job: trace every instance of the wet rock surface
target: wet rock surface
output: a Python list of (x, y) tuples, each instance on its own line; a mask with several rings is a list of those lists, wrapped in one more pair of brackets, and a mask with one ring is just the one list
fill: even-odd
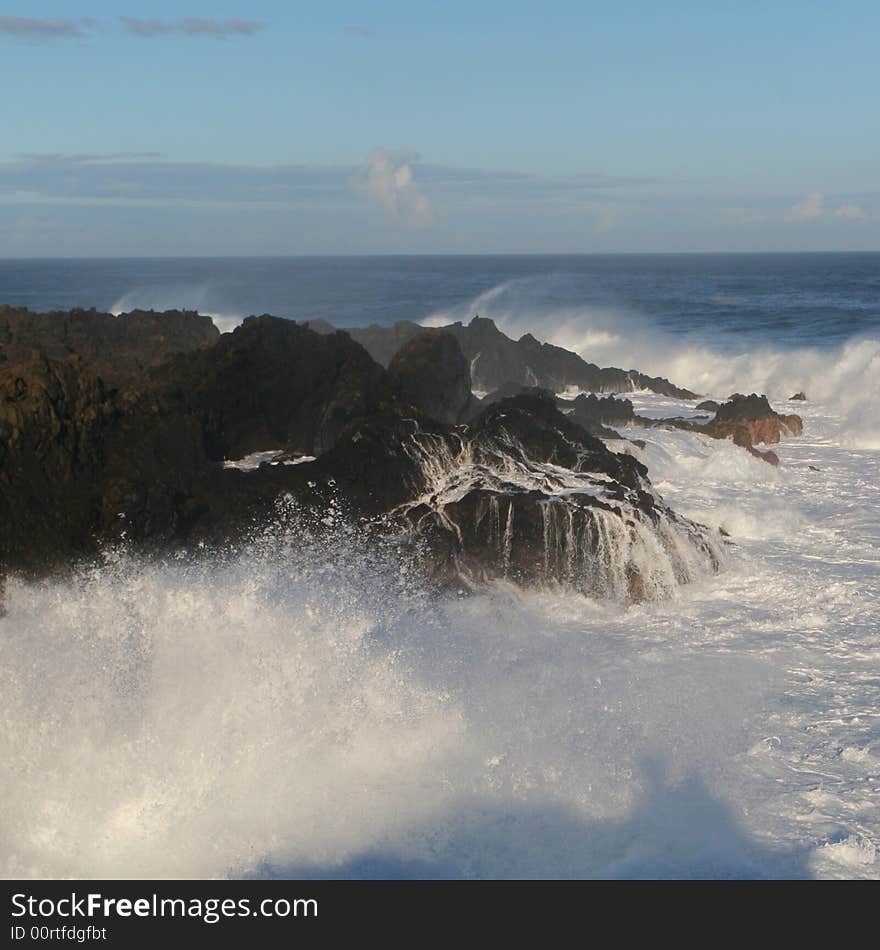
[(438, 329), (425, 327), (409, 322), (399, 322), (390, 327), (376, 325), (365, 328), (351, 328), (346, 331), (365, 347), (378, 362), (387, 366), (400, 348), (415, 337), (442, 331), (454, 336), (469, 364), (474, 388), (489, 393), (507, 384), (548, 389), (558, 393), (570, 388), (602, 393), (623, 393), (646, 390), (678, 398), (696, 398), (694, 394), (661, 377), (651, 377), (637, 371), (610, 367), (602, 368), (561, 347), (539, 341), (529, 333), (515, 341), (502, 332), (492, 320), (476, 316), (467, 324), (457, 322)]
[[(717, 535), (672, 513), (652, 491), (645, 468), (630, 455), (614, 453), (589, 429), (605, 420), (625, 421), (633, 415), (629, 401), (581, 396), (564, 408), (553, 394), (533, 389), (479, 407), (470, 395), (469, 367), (453, 334), (415, 336), (386, 371), (345, 332), (317, 333), (307, 327), (269, 316), (255, 317), (211, 343), (188, 314), (149, 316), (178, 349), (157, 363), (145, 354), (122, 357), (111, 387), (102, 375), (116, 352), (132, 354), (130, 331), (114, 332), (101, 344), (104, 315), (96, 315), (79, 354), (63, 327), (50, 330), (44, 350), (7, 342), (0, 365), (0, 568), (40, 575), (120, 540), (156, 552), (237, 542), (274, 517), (280, 498), (319, 515), (329, 506), (409, 539), (424, 551), (426, 569), (441, 584), (472, 585), (498, 577), (524, 584), (561, 584), (590, 594), (632, 600), (658, 595), (718, 565), (720, 550)], [(238, 466), (228, 462), (257, 453), (256, 463)]]
[(701, 433), (717, 439), (729, 439), (754, 455), (774, 465), (779, 463), (778, 455), (772, 450), (760, 450), (755, 447), (761, 444), (778, 444), (783, 438), (800, 435), (804, 429), (802, 419), (795, 414), (783, 415), (773, 410), (766, 396), (754, 394), (749, 395), (733, 394), (728, 401), (718, 406), (714, 419), (705, 423), (682, 419), (649, 420), (642, 417), (637, 417), (638, 424), (649, 426), (671, 426)]

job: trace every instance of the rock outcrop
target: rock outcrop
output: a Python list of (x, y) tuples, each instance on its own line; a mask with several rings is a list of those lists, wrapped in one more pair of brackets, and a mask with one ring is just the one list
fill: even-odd
[(718, 568), (720, 543), (707, 530), (674, 515), (650, 492), (646, 469), (630, 455), (613, 453), (599, 440), (558, 411), (551, 395), (534, 391), (493, 404), (450, 441), (414, 433), (415, 444), (421, 449), (426, 484), (422, 494), (395, 509), (431, 546), (433, 570), (442, 578), (473, 582), (502, 577), (522, 585), (559, 584), (590, 595), (635, 601), (665, 593), (698, 574)]
[(478, 405), (471, 391), (471, 378), (468, 364), (454, 336), (440, 332), (415, 336), (402, 346), (390, 361), (388, 371), (403, 402), (413, 405), (436, 420), (451, 424), (464, 421)]
[(756, 446), (762, 444), (777, 444), (785, 437), (800, 435), (803, 429), (802, 419), (796, 415), (782, 415), (773, 410), (766, 396), (754, 394), (749, 395), (733, 394), (728, 401), (718, 407), (715, 418), (705, 424), (679, 418), (654, 420), (636, 416), (636, 423), (645, 426), (665, 426), (685, 429), (701, 433), (717, 439), (729, 439), (754, 455), (774, 465), (780, 461), (774, 451), (759, 451)]
[[(627, 399), (617, 399), (612, 396), (598, 397), (594, 394), (587, 395), (581, 394), (567, 405), (571, 407), (570, 418), (590, 431), (595, 427), (630, 425), (634, 419), (634, 411), (632, 402)], [(565, 405), (561, 399), (560, 406)]]
[(95, 526), (98, 501), (94, 487), (102, 472), (104, 438), (118, 411), (99, 377), (75, 355), (62, 360), (50, 359), (35, 350), (21, 361), (0, 361), (0, 576), (3, 564), (14, 564), (27, 570), (87, 550), (92, 546), (91, 532)]
[(74, 353), (88, 363), (108, 386), (120, 386), (136, 378), (147, 368), (159, 365), (173, 355), (213, 346), (221, 336), (210, 317), (184, 311), (153, 312), (137, 311), (117, 316), (92, 310), (77, 309), (63, 312), (35, 313), (28, 310), (0, 305), (0, 361), (15, 362), (26, 357), (31, 350), (37, 350), (48, 359), (61, 360)]
[[(438, 333), (415, 338), (387, 372), (344, 332), (320, 334), (292, 322), (264, 316), (249, 318), (232, 333), (136, 371), (134, 355), (112, 387), (100, 375), (112, 356), (112, 343), (99, 355), (83, 343), (87, 356), (72, 352), (69, 336), (56, 359), (60, 330), (48, 333), (47, 352), (23, 352), (18, 343), (4, 346), (0, 377), (0, 569), (42, 574), (121, 539), (152, 552), (202, 544), (223, 546), (245, 539), (273, 518), (279, 498), (287, 498), (320, 521), (328, 505), (340, 505), (353, 519), (365, 519), (378, 530), (399, 532), (425, 554), (427, 570), (441, 582), (466, 586), (499, 577), (525, 584), (561, 584), (589, 594), (633, 601), (657, 595), (719, 565), (719, 536), (672, 513), (652, 491), (645, 468), (628, 455), (613, 453), (576, 420), (628, 417), (629, 402), (583, 397), (569, 416), (559, 410), (554, 394), (533, 389), (473, 412), (466, 363), (453, 336)], [(232, 468), (222, 463), (256, 453), (271, 454), (273, 462)]]
[(160, 403), (162, 411), (196, 413), (202, 418), (212, 458), (238, 458), (253, 452), (278, 448), (315, 456), (332, 446), (339, 434), (355, 420), (373, 414), (394, 397), (394, 388), (387, 374), (344, 332), (320, 335), (296, 323), (268, 315), (248, 318), (212, 348), (175, 357), (148, 375), (147, 392)]
[(211, 347), (173, 356), (161, 366), (144, 372), (123, 390), (108, 389), (96, 371), (103, 361), (91, 362), (74, 353), (59, 362), (35, 352), (23, 360), (0, 362), (0, 561), (32, 571), (94, 551), (101, 540), (121, 536), (157, 544), (188, 535), (203, 520), (217, 537), (223, 534), (222, 523), (236, 524), (244, 517), (264, 515), (278, 491), (277, 485), (261, 497), (256, 481), (237, 493), (235, 477), (225, 478), (220, 462), (259, 450), (277, 448), (311, 455), (324, 451), (357, 419), (375, 415), (393, 399), (393, 387), (386, 373), (347, 334), (318, 335), (291, 322), (271, 317), (251, 318)]
[(801, 434), (803, 427), (801, 418), (796, 415), (782, 415), (773, 411), (766, 396), (752, 394), (748, 396), (740, 396), (720, 406), (714, 418), (705, 428), (714, 438), (730, 438), (737, 444), (748, 448), (758, 444), (777, 444), (786, 436), (796, 436)]
[[(455, 336), (469, 364), (474, 387), (480, 391), (491, 392), (506, 384), (543, 388), (557, 393), (572, 388), (601, 393), (623, 393), (646, 390), (682, 399), (696, 398), (695, 394), (658, 377), (650, 377), (637, 371), (614, 368), (601, 368), (584, 360), (577, 354), (552, 344), (539, 342), (533, 335), (527, 334), (515, 341), (503, 333), (492, 320), (476, 316), (468, 325), (457, 322), (438, 329)], [(366, 328), (351, 328), (346, 331), (367, 349), (376, 361), (387, 367), (397, 351), (415, 337), (439, 331), (409, 322), (399, 322), (390, 327), (374, 325)]]

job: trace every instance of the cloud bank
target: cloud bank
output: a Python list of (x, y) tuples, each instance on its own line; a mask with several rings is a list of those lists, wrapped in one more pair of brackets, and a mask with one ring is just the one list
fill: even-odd
[(560, 253), (675, 250), (865, 250), (880, 246), (880, 192), (842, 193), (809, 192), (797, 200), (789, 194), (754, 198), (733, 205), (727, 195), (712, 195), (689, 183), (587, 174), (545, 176), (509, 170), (464, 168), (421, 163), (413, 151), (375, 148), (361, 165), (241, 164), (168, 160), (153, 152), (26, 153), (0, 162), (0, 233), (0, 256), (279, 253)]
[[(121, 16), (116, 20), (128, 33), (145, 38), (173, 35), (191, 37), (208, 37), (220, 39), (252, 35), (263, 29), (266, 24), (256, 21), (235, 18), (227, 19), (185, 17), (175, 20), (156, 19)], [(28, 40), (67, 39), (83, 38), (104, 26), (104, 22), (89, 18), (34, 18), (3, 15), (0, 19), (0, 37)]]
[(88, 18), (62, 19), (32, 18), (2, 15), (0, 19), (0, 36), (25, 39), (82, 38), (96, 25), (95, 21)]
[(183, 18), (172, 21), (160, 19), (147, 19), (120, 15), (119, 20), (127, 31), (141, 37), (153, 37), (167, 35), (180, 35), (194, 37), (210, 37), (222, 39), (236, 36), (251, 35), (263, 29), (265, 24), (255, 21), (239, 19)]
[(865, 220), (869, 217), (861, 206), (853, 203), (844, 203), (831, 212), (826, 208), (825, 197), (821, 192), (815, 191), (810, 193), (800, 202), (793, 206), (787, 217), (790, 221), (807, 221), (816, 220), (831, 215), (837, 218), (852, 221), (860, 221)]

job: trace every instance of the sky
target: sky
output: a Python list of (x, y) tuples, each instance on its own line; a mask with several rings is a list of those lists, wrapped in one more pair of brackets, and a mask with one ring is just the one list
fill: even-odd
[(361, 2), (285, 3), (266, 0), (155, 0), (28, 1), (0, 6), (0, 257), (423, 253), (581, 253), (689, 251), (880, 250), (880, 2), (827, 1), (635, 2)]

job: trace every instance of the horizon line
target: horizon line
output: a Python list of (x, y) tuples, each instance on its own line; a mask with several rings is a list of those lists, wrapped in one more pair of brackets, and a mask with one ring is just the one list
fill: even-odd
[(433, 252), (321, 253), (317, 252), (248, 254), (204, 254), (170, 255), (146, 254), (118, 255), (96, 255), (0, 256), (0, 263), (12, 262), (87, 261), (180, 260), (243, 260), (274, 259), (279, 260), (302, 259), (388, 259), (463, 258), (610, 257), (674, 257), (815, 255), (880, 255), (880, 248), (859, 249), (781, 250), (718, 250), (652, 251), (567, 251)]

